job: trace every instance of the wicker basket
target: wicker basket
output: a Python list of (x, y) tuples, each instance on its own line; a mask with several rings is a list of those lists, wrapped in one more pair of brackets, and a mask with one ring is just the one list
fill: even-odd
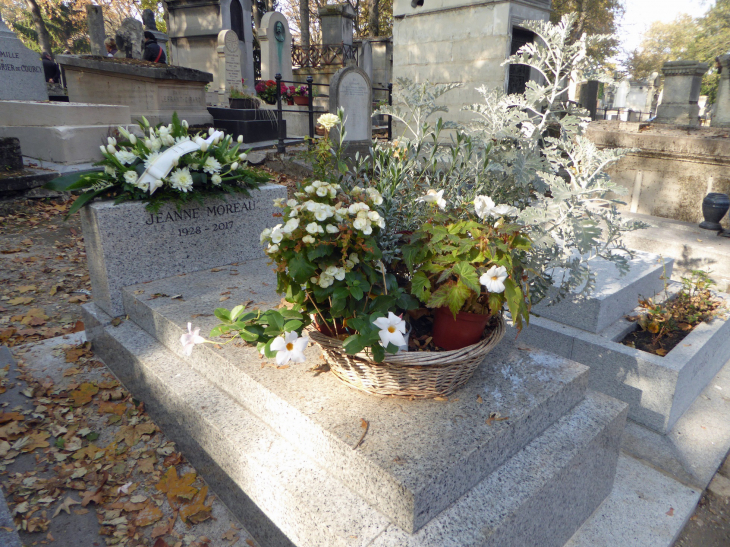
[(439, 352), (402, 352), (394, 355), (386, 354), (385, 360), (380, 363), (374, 362), (364, 354), (349, 355), (344, 351), (341, 341), (324, 335), (313, 329), (308, 335), (322, 348), (326, 360), (335, 376), (350, 387), (375, 395), (412, 398), (430, 398), (449, 395), (467, 382), (490, 351), (495, 347), (505, 334), (505, 323), (500, 314), (496, 327), (491, 323), (486, 329), (490, 331), (479, 343), (456, 350)]

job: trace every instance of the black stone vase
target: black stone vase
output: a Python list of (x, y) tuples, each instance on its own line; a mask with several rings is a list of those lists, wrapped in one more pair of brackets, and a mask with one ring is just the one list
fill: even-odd
[(704, 218), (703, 222), (699, 224), (700, 228), (717, 231), (723, 230), (720, 221), (723, 217), (730, 207), (730, 198), (727, 194), (717, 193), (709, 193), (704, 197), (702, 204), (702, 210)]

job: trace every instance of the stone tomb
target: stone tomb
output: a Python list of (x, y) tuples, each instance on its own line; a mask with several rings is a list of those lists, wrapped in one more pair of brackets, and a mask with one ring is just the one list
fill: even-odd
[(121, 57), (133, 59), (142, 59), (144, 44), (144, 29), (142, 23), (132, 17), (125, 18), (116, 33), (115, 40)]
[(32, 100), (41, 101), (48, 100), (48, 96), (42, 64), (39, 55), (24, 46), (20, 40), (5, 24), (0, 15), (0, 100)]
[(181, 120), (186, 120), (192, 125), (211, 123), (212, 118), (206, 109), (205, 86), (214, 79), (211, 74), (188, 68), (161, 65), (153, 67), (125, 63), (121, 60), (88, 56), (58, 55), (57, 59), (65, 71), (69, 97), (72, 102), (128, 105), (133, 123), (145, 116), (151, 125), (170, 123), (174, 112), (178, 113)]
[(665, 63), (662, 68), (665, 79), (662, 101), (657, 110), (656, 123), (696, 126), (699, 126), (699, 98), (702, 78), (709, 68), (708, 64), (695, 61), (671, 61)]
[(223, 107), (228, 106), (228, 100), (231, 90), (236, 90), (241, 91), (243, 87), (241, 68), (241, 57), (239, 47), (239, 39), (235, 32), (231, 30), (224, 30), (219, 33), (217, 50), (218, 56), (218, 62), (217, 81), (215, 87), (218, 92), (218, 105)]
[(718, 57), (718, 60), (721, 66), (720, 78), (715, 106), (715, 111), (711, 120), (711, 126), (716, 127), (730, 127), (730, 54), (725, 54)]
[[(314, 375), (307, 369), (320, 358), (315, 346), (306, 350), (307, 363), (282, 369), (266, 365), (253, 347), (196, 347), (190, 359), (183, 356), (179, 339), (189, 320), (204, 333), (217, 322), (209, 313), (220, 304), (220, 286), (230, 286), (230, 306), (253, 299), (262, 308), (278, 305), (274, 274), (263, 259), (124, 288), (124, 310), (130, 320), (115, 328), (93, 303), (84, 307), (84, 321), (96, 352), (144, 404), (156, 421), (170, 435), (264, 547), (297, 545), (397, 547), (562, 546), (611, 490), (626, 406), (609, 397), (586, 391), (587, 368), (544, 352), (519, 350), (506, 336), (466, 385), (446, 401), (413, 401), (374, 397), (345, 387), (331, 374)], [(361, 444), (353, 450), (362, 435), (361, 418), (371, 425)], [(507, 419), (489, 422), (492, 411)], [(182, 298), (149, 297), (163, 294)]]
[[(291, 51), (292, 39), (287, 19), (282, 13), (274, 11), (265, 14), (262, 19), (259, 40), (261, 47), (261, 80), (271, 80), (275, 79), (276, 74), (280, 74), (283, 80), (288, 83), (293, 80)], [(293, 84), (287, 83), (288, 86)]]
[(148, 212), (143, 202), (127, 202), (117, 205), (110, 201), (95, 202), (83, 208), (81, 214), (94, 301), (104, 311), (114, 316), (124, 314), (121, 289), (133, 284), (185, 273), (264, 256), (264, 251), (259, 242), (260, 232), (276, 224), (274, 198), (286, 198), (286, 188), (268, 183), (251, 192), (251, 197), (239, 194), (223, 198), (207, 198), (202, 205), (192, 201), (178, 210), (173, 204), (164, 205), (157, 213)]
[[(347, 152), (353, 154), (358, 151), (362, 154), (367, 152), (371, 146), (372, 136), (372, 86), (366, 73), (358, 67), (346, 67), (337, 71), (333, 77), (330, 86), (329, 109), (331, 113), (336, 113), (341, 106), (344, 110), (345, 118), (344, 128), (346, 132), (344, 142)], [(338, 136), (332, 135), (335, 140)]]

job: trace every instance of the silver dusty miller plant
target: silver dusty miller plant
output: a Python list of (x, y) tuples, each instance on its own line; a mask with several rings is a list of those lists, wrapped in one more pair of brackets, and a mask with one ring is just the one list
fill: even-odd
[(402, 79), (397, 82), (396, 106), (384, 106), (376, 113), (389, 114), (403, 127), (403, 136), (393, 143), (375, 143), (371, 160), (360, 160), (342, 182), (346, 185), (365, 184), (376, 187), (384, 197), (385, 210), (381, 212), (389, 229), (384, 231), (379, 242), (387, 263), (398, 257), (402, 234), (413, 230), (423, 219), (426, 208), (413, 203), (429, 189), (442, 190), (456, 211), (479, 195), (488, 195), (497, 203), (513, 205), (520, 210), (519, 217), (534, 243), (527, 262), (533, 302), (543, 298), (554, 283), (558, 288), (557, 300), (571, 291), (584, 294), (593, 289), (595, 276), (589, 262), (599, 256), (614, 263), (621, 272), (627, 271), (630, 252), (620, 240), (623, 233), (645, 227), (643, 223), (621, 220), (614, 196), (624, 194), (626, 189), (613, 183), (604, 170), (629, 151), (624, 149), (600, 150), (584, 136), (589, 120), (585, 111), (568, 102), (568, 84), (571, 73), (595, 80), (600, 71), (586, 53), (587, 48), (605, 36), (585, 36), (571, 44), (569, 37), (575, 16), (565, 16), (559, 24), (536, 21), (521, 24), (536, 34), (535, 42), (524, 46), (503, 64), (525, 64), (541, 74), (541, 81), (529, 81), (524, 94), (507, 94), (500, 90), (478, 89), (484, 102), (461, 108), (474, 115), (471, 123), (429, 122), (427, 118), (447, 108), (436, 104), (439, 97), (462, 84), (413, 83)]

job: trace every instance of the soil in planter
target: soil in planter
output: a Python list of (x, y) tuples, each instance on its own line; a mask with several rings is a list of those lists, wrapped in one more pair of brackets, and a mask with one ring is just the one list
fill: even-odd
[(664, 356), (675, 347), (693, 330), (695, 325), (690, 330), (682, 331), (674, 331), (662, 336), (659, 340), (656, 340), (656, 334), (639, 329), (628, 334), (621, 340), (621, 344), (660, 356)]

